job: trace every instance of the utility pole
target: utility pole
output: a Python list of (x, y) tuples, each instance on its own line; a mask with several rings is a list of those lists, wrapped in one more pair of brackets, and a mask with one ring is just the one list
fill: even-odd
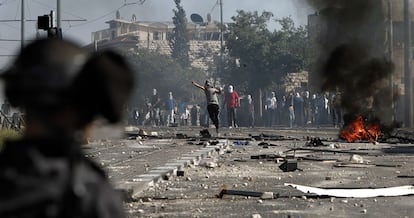
[(57, 10), (56, 20), (57, 18), (56, 22), (56, 26), (58, 29), (61, 28), (61, 1), (59, 0), (57, 0), (57, 7), (56, 12)]
[(221, 48), (220, 46), (221, 51), (221, 55), (223, 55), (223, 4), (222, 0), (220, 0), (220, 26), (221, 24), (220, 29), (221, 36), (220, 39), (221, 39), (220, 41), (221, 45), (220, 43)]
[(25, 8), (24, 0), (21, 0), (21, 49), (25, 48), (24, 47), (25, 41), (24, 43), (25, 33), (24, 35), (25, 29), (25, 15), (24, 6)]
[(411, 59), (411, 29), (410, 4), (409, 0), (404, 0), (404, 56), (404, 74), (405, 82), (404, 80), (405, 92), (405, 117), (405, 121), (406, 127), (413, 127), (413, 97), (412, 99), (413, 93), (412, 80), (410, 63)]
[[(223, 32), (223, 4), (222, 0), (219, 0), (220, 8), (220, 59), (219, 63), (218, 72), (220, 75), (223, 71), (223, 55), (224, 51)], [(217, 74), (214, 78), (214, 85), (216, 85), (215, 82), (216, 84)]]
[[(388, 3), (388, 46), (389, 54), (388, 52), (390, 62), (393, 62), (393, 51), (394, 47), (393, 42), (393, 21), (392, 4), (392, 0), (388, 0), (387, 5)], [(394, 78), (393, 73), (390, 73), (389, 84), (390, 89), (391, 107), (391, 122), (395, 121), (396, 117), (395, 111), (394, 96)]]

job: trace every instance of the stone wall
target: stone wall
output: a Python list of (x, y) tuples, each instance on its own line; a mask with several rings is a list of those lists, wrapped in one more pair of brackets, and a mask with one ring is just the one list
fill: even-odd
[[(211, 64), (213, 60), (213, 53), (220, 53), (220, 41), (197, 41), (193, 40), (189, 42), (190, 46), (189, 57), (192, 66), (207, 71), (209, 64)], [(171, 49), (167, 40), (140, 40), (137, 47), (143, 48), (147, 48), (151, 50), (157, 51), (162, 54), (169, 55), (171, 54)], [(211, 52), (206, 52), (208, 50)]]
[(308, 87), (308, 82), (309, 74), (307, 71), (303, 71), (301, 72), (293, 73), (289, 73), (285, 78), (285, 92), (288, 93), (292, 91), (303, 91), (307, 89)]

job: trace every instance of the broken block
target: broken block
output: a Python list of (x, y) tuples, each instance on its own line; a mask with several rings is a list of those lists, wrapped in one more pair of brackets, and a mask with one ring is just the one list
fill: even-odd
[(297, 160), (295, 159), (286, 159), (279, 167), (282, 171), (287, 172), (295, 171), (297, 168)]

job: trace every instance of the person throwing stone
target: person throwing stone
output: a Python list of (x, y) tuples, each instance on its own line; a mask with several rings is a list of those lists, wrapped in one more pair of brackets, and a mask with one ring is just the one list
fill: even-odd
[(211, 81), (206, 80), (204, 86), (201, 85), (192, 80), (193, 85), (203, 90), (205, 94), (207, 102), (207, 110), (209, 114), (209, 116), (215, 126), (217, 135), (219, 132), (219, 110), (220, 112), (219, 106), (218, 95), (222, 93), (222, 88), (217, 88), (212, 86), (210, 82)]

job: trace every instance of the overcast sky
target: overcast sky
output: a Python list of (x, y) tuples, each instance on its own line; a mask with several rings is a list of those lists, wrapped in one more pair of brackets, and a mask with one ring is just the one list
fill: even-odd
[[(134, 13), (138, 20), (149, 21), (171, 21), (175, 5), (173, 0), (147, 0), (142, 4), (132, 4), (140, 1), (134, 0), (61, 0), (62, 15), (61, 16), (62, 20), (68, 19), (75, 20), (87, 20), (85, 21), (62, 21), (62, 28), (64, 37), (77, 41), (83, 45), (85, 45), (91, 42), (91, 32), (97, 31), (109, 27), (105, 22), (114, 18), (116, 10), (119, 10), (122, 18), (130, 20)], [(305, 4), (305, 0), (223, 0), (223, 16), (224, 22), (231, 22), (231, 16), (235, 15), (237, 10), (256, 11), (261, 12), (265, 10), (273, 13), (275, 18), (280, 18), (289, 16), (294, 20), (297, 25), (306, 25), (307, 21), (307, 15), (314, 12), (311, 8)], [(220, 11), (219, 0), (182, 0), (182, 5), (188, 17), (193, 13), (200, 14), (205, 20), (207, 14), (210, 13), (213, 20), (220, 20)], [(50, 13), (51, 10), (56, 10), (56, 0), (24, 0), (25, 4), (25, 15), (26, 19), (36, 20), (38, 16)], [(20, 19), (21, 13), (21, 0), (0, 0), (0, 20), (7, 20)], [(8, 39), (20, 40), (20, 22), (0, 22), (0, 40)], [(11, 57), (1, 56), (13, 54), (20, 48), (20, 42), (16, 41), (0, 41), (0, 68), (7, 62), (11, 60)], [(25, 39), (30, 39), (34, 38), (36, 34), (36, 22), (28, 21), (26, 23)]]

